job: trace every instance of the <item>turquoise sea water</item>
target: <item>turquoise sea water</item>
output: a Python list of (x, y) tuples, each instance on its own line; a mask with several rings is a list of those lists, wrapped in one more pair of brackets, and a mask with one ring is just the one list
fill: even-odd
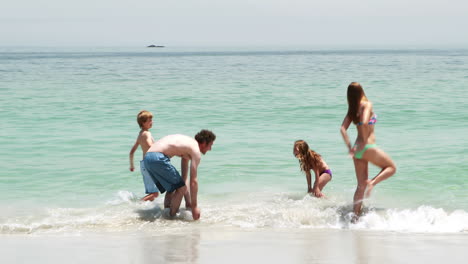
[[(468, 50), (380, 50), (208, 49), (167, 48), (161, 49), (105, 49), (1, 48), (0, 53), (0, 156), (0, 234), (33, 233), (69, 233), (91, 230), (109, 231), (146, 229), (163, 231), (188, 227), (192, 224), (230, 226), (245, 228), (348, 228), (411, 232), (468, 232), (468, 145), (466, 138), (468, 131)], [(206, 127), (218, 135), (213, 149), (204, 156), (199, 171), (199, 201), (202, 212), (201, 222), (170, 221), (161, 217), (162, 197), (151, 203), (138, 202), (145, 192), (140, 173), (129, 171), (128, 154), (139, 131), (135, 116), (143, 108), (155, 114), (152, 134), (157, 139), (168, 134), (180, 133), (192, 135)], [(346, 218), (356, 185), (352, 160), (348, 158), (339, 130), (347, 109), (346, 88), (351, 81), (360, 81), (379, 118), (376, 127), (377, 144), (393, 158), (399, 168), (395, 176), (375, 187), (372, 198), (365, 203), (369, 211), (356, 226), (347, 224)], [(333, 180), (323, 189), (328, 198), (320, 200), (306, 195), (306, 180), (292, 154), (292, 143), (303, 138), (326, 160), (333, 172)], [(379, 169), (370, 166), (370, 175), (375, 175)], [(142, 153), (138, 151), (135, 158), (136, 168)], [(350, 127), (349, 134), (354, 139), (356, 128)], [(182, 212), (180, 219), (189, 218), (188, 212)], [(173, 158), (174, 164), (179, 167), (180, 160)]]

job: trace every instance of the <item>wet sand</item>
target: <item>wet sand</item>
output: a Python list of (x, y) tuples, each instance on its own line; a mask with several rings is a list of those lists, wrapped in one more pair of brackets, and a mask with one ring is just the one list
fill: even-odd
[(195, 227), (189, 231), (182, 231), (170, 234), (141, 231), (130, 233), (90, 233), (70, 236), (62, 235), (5, 235), (0, 237), (0, 263), (113, 263), (274, 263), (423, 263), (465, 263), (468, 256), (468, 234), (417, 234), (347, 230), (275, 229), (250, 229), (216, 228), (212, 229)]

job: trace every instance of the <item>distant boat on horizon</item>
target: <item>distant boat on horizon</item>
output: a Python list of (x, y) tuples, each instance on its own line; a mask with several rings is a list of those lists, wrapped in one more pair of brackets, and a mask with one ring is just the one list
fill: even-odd
[(150, 45), (146, 47), (151, 48), (162, 48), (166, 46), (161, 45)]

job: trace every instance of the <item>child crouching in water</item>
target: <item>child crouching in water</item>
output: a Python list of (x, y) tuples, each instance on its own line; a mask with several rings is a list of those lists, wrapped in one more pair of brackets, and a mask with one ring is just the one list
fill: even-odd
[[(326, 184), (330, 181), (332, 177), (332, 173), (328, 166), (319, 154), (309, 148), (308, 144), (303, 140), (297, 140), (294, 144), (293, 154), (299, 161), (301, 170), (305, 172), (308, 186), (308, 193), (312, 193), (316, 198), (324, 197), (322, 191)], [(313, 187), (311, 185), (311, 169), (315, 175), (315, 181)]]

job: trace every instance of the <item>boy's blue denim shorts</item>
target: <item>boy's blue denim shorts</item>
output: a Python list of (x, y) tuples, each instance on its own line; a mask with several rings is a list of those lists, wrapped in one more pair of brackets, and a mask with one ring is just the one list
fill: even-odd
[(140, 170), (143, 177), (143, 180), (145, 188), (145, 193), (148, 194), (155, 193), (159, 192), (159, 191), (156, 185), (146, 169), (144, 165), (144, 161), (142, 159), (140, 162)]
[(170, 162), (170, 158), (164, 154), (159, 152), (147, 152), (144, 159), (144, 165), (147, 171), (154, 182), (157, 186), (160, 192), (163, 193), (166, 191), (170, 193), (181, 187), (185, 186), (185, 183), (179, 173), (176, 169)]

